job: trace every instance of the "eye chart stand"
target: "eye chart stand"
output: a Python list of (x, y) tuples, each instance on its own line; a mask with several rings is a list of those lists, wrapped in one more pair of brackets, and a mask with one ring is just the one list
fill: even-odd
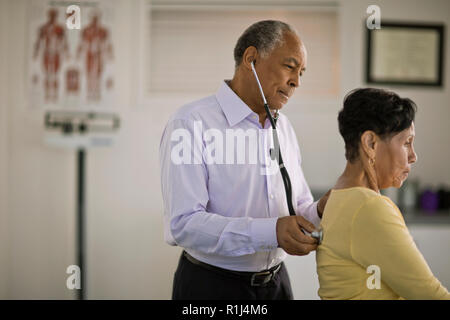
[(47, 132), (44, 139), (46, 144), (50, 146), (77, 150), (77, 200), (76, 205), (77, 215), (76, 250), (77, 264), (81, 271), (81, 288), (77, 290), (77, 297), (80, 301), (86, 299), (86, 259), (85, 255), (86, 243), (86, 235), (85, 231), (86, 227), (85, 196), (85, 166), (87, 149), (97, 147), (107, 147), (112, 145), (114, 141), (114, 134), (118, 129), (120, 124), (120, 120), (118, 116), (110, 113), (89, 112), (47, 111), (45, 115), (45, 125)]

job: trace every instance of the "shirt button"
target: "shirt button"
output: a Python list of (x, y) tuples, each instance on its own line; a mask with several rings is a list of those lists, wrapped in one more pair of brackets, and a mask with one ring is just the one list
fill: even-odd
[(270, 199), (274, 200), (272, 199), (274, 199), (274, 195), (272, 194), (270, 194)]

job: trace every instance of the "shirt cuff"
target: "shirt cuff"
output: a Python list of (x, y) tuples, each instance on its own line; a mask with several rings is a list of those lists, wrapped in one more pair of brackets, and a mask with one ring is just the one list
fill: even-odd
[(276, 225), (278, 217), (272, 218), (259, 218), (251, 220), (250, 229), (254, 249), (256, 252), (263, 251), (270, 251), (276, 249), (278, 246), (276, 231)]
[(317, 228), (320, 225), (321, 219), (318, 214), (318, 208), (317, 210), (318, 202), (320, 201), (315, 201), (311, 207), (310, 215), (309, 216), (310, 218), (310, 222), (314, 224)]
[(303, 208), (301, 212), (299, 207), (298, 209), (297, 207), (296, 213), (297, 215), (301, 215), (302, 216), (307, 220), (312, 223), (317, 227), (320, 225), (321, 219), (318, 214), (317, 209), (318, 201), (312, 203), (308, 206)]

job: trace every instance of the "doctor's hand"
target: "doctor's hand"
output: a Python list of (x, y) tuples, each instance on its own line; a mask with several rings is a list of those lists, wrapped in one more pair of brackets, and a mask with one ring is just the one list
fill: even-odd
[(287, 216), (278, 218), (276, 228), (277, 239), (279, 246), (291, 255), (307, 255), (311, 251), (316, 250), (317, 246), (317, 240), (303, 233), (301, 228), (310, 233), (314, 231), (315, 227), (312, 223), (300, 216)]

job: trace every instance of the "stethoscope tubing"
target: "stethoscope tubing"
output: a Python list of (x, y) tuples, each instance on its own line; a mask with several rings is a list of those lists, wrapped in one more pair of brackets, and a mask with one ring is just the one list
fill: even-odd
[[(272, 133), (274, 144), (274, 148), (270, 150), (270, 154), (272, 159), (277, 159), (285, 190), (286, 199), (289, 213), (292, 217), (296, 215), (292, 202), (292, 186), (290, 178), (287, 170), (285, 166), (282, 158), (278, 136), (276, 128), (276, 122), (278, 118), (278, 110), (275, 111), (275, 118), (273, 117), (266, 99), (260, 82), (254, 66), (254, 62), (251, 62), (252, 70), (258, 85), (263, 101), (265, 110), (271, 124), (272, 128)], [(323, 233), (321, 229), (312, 232), (311, 235), (314, 238), (318, 240), (319, 245), (322, 241)], [(302, 228), (302, 232), (306, 233), (305, 232)]]

